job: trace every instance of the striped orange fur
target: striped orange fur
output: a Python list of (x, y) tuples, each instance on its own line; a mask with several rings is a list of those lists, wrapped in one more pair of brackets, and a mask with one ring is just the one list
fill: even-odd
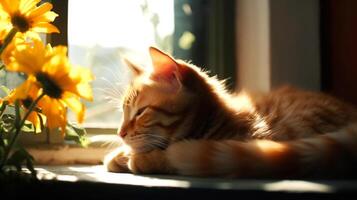
[(150, 48), (150, 52), (153, 62), (153, 71), (146, 71), (127, 60), (128, 67), (133, 70), (134, 78), (123, 97), (123, 121), (118, 133), (129, 150), (125, 152), (121, 150), (117, 150), (106, 157), (104, 162), (109, 171), (118, 172), (151, 173), (167, 173), (200, 176), (255, 177), (275, 178), (279, 177), (292, 178), (319, 177), (351, 177), (356, 175), (357, 157), (357, 110), (352, 106), (325, 94), (300, 90), (290, 87), (283, 87), (266, 94), (252, 94), (248, 92), (230, 93), (226, 90), (223, 83), (201, 71), (198, 67), (180, 60), (177, 60), (155, 48)]

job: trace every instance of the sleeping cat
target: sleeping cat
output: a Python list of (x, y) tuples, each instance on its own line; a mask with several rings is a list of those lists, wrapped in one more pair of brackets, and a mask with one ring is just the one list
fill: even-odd
[(123, 96), (123, 120), (118, 132), (125, 145), (106, 156), (104, 163), (108, 170), (112, 172), (152, 173), (203, 176), (247, 177), (264, 178), (347, 177), (355, 176), (357, 163), (357, 110), (353, 107), (330, 96), (324, 94), (298, 90), (291, 87), (283, 87), (266, 94), (258, 95), (245, 92), (234, 94), (227, 92), (223, 83), (201, 71), (198, 67), (180, 60), (176, 60), (169, 55), (155, 48), (151, 47), (149, 51), (153, 62), (153, 71), (148, 71), (130, 62), (126, 61), (134, 76), (133, 80)]

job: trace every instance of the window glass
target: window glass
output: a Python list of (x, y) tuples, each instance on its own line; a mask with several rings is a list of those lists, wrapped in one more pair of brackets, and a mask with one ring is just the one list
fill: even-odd
[(172, 39), (174, 31), (174, 4), (173, 0), (92, 0), (69, 0), (68, 11), (68, 38), (69, 56), (72, 63), (84, 66), (89, 67), (95, 75), (96, 79), (93, 83), (94, 101), (87, 104), (87, 111), (84, 127), (117, 128), (120, 117), (119, 99), (130, 77), (129, 73), (122, 61), (122, 57), (125, 56), (134, 60), (139, 64), (149, 64), (148, 46), (156, 46), (170, 53), (173, 51)]

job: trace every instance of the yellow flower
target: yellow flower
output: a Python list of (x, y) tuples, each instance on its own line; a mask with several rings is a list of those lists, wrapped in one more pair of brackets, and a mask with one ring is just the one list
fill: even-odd
[[(9, 48), (13, 48), (15, 43), (19, 43), (19, 40), (22, 41), (35, 38), (35, 39), (40, 40), (40, 36), (37, 33), (29, 31), (25, 33), (17, 32), (16, 30), (12, 30), (12, 25), (3, 20), (2, 20), (1, 16), (2, 16), (0, 11), (0, 47), (3, 48), (8, 48), (9, 45), (13, 47), (9, 47)], [(2, 47), (2, 45), (5, 45), (5, 47)], [(7, 42), (4, 40), (8, 40)], [(4, 58), (2, 55), (2, 59)], [(0, 54), (2, 54), (1, 51)]]
[(40, 5), (41, 6), (35, 6), (42, 0), (0, 0), (0, 8), (1, 12), (6, 14), (7, 21), (12, 23), (13, 27), (15, 27), (21, 32), (33, 31), (36, 32), (50, 33), (59, 32), (59, 31), (54, 25), (50, 24), (58, 16), (55, 12), (51, 11), (52, 7), (52, 4), (47, 2)]
[[(11, 104), (14, 104), (16, 100), (19, 100), (21, 105), (25, 108), (25, 112), (28, 112), (28, 110), (30, 106), (33, 102), (39, 95), (40, 88), (37, 85), (33, 84), (33, 80), (29, 79), (28, 79), (17, 88), (11, 92), (8, 96), (3, 99), (7, 101)], [(37, 131), (41, 129), (41, 122), (40, 117), (45, 121), (46, 118), (42, 114), (35, 111), (32, 111), (27, 118), (28, 121), (32, 122)]]
[[(67, 107), (71, 108), (76, 113), (78, 122), (83, 122), (85, 109), (84, 105), (80, 102), (80, 98), (83, 98), (87, 100), (92, 100), (92, 91), (89, 82), (93, 80), (93, 76), (88, 68), (76, 67), (70, 64), (67, 57), (67, 48), (63, 46), (59, 46), (52, 48), (50, 45), (44, 46), (41, 41), (34, 39), (32, 43), (26, 42), (19, 42), (19, 44), (14, 45), (9, 51), (7, 48), (3, 54), (7, 56), (4, 62), (6, 65), (6, 69), (10, 71), (21, 72), (27, 74), (29, 83), (28, 86), (38, 87), (41, 95), (43, 93), (46, 95), (38, 102), (38, 106), (42, 109), (43, 114), (47, 116), (47, 123), (50, 128), (61, 127), (62, 132), (65, 130), (67, 118), (66, 119)], [(22, 89), (19, 93), (25, 96), (26, 90)]]

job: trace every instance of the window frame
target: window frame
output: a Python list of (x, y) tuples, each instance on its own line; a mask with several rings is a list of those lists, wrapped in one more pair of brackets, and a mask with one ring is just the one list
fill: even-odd
[(68, 45), (68, 28), (67, 24), (68, 20), (68, 0), (62, 0), (58, 1), (54, 0), (49, 0), (53, 6), (52, 10), (58, 14), (58, 18), (57, 16), (52, 25), (55, 25), (60, 31), (60, 33), (48, 34), (46, 36), (46, 42), (49, 43), (54, 46), (61, 45), (69, 46)]
[[(192, 61), (192, 63), (209, 71), (210, 75), (217, 75), (219, 79), (226, 79), (226, 82), (229, 89), (234, 90), (236, 86), (236, 62), (235, 58), (236, 52), (235, 43), (236, 45), (235, 13), (236, 0), (175, 0), (175, 21), (174, 44), (174, 55), (181, 59)], [(178, 44), (181, 37), (185, 31), (189, 31), (198, 36), (200, 36), (195, 38), (196, 41), (189, 50), (180, 48)], [(183, 8), (186, 4), (190, 5), (192, 11), (191, 15), (186, 15)]]

